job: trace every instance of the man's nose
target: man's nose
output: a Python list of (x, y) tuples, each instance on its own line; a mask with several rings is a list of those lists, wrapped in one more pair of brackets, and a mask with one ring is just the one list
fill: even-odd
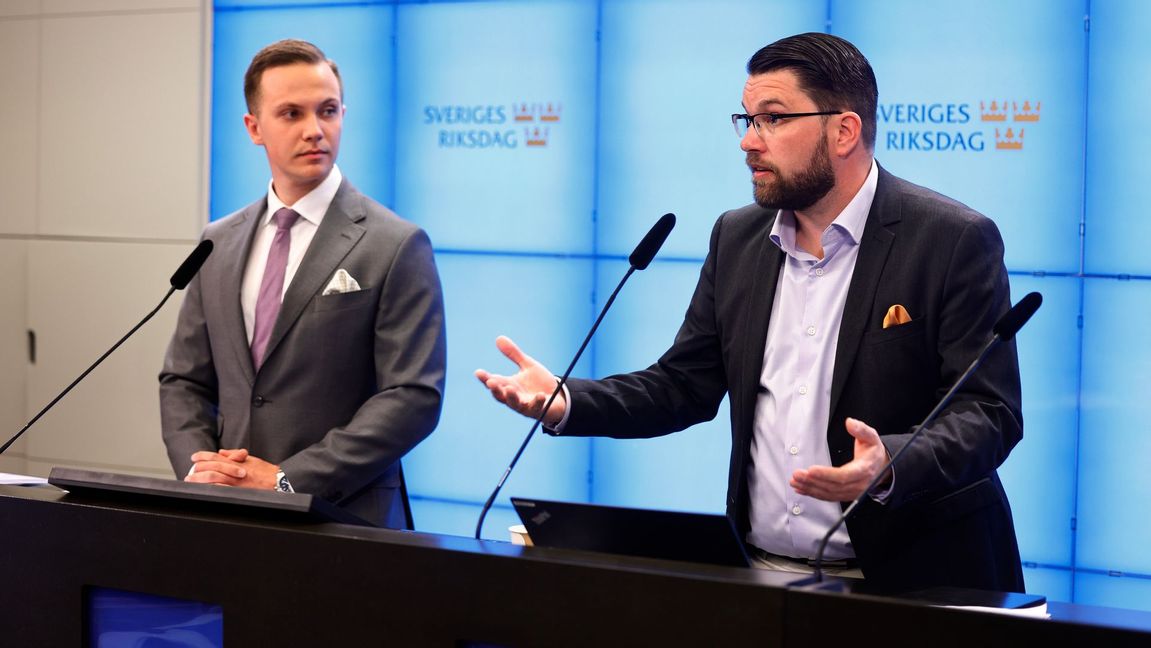
[(313, 114), (305, 119), (303, 138), (308, 141), (320, 141), (323, 137), (323, 132), (320, 126), (320, 118), (316, 115)]
[(744, 152), (759, 151), (765, 150), (765, 142), (753, 125), (746, 130), (740, 141), (740, 147)]

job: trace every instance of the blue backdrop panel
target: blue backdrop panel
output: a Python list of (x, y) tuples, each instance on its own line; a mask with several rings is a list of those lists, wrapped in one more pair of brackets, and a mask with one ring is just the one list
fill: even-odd
[(1151, 383), (1151, 351), (1147, 343), (1147, 322), (1151, 320), (1151, 282), (1086, 279), (1081, 429), (1079, 446), (1078, 565), (1090, 569), (1115, 570), (1151, 575), (1151, 558), (1147, 541), (1151, 536), (1151, 520), (1146, 503), (1151, 492), (1151, 475), (1147, 459), (1151, 454), (1151, 436), (1146, 433), (1151, 416), (1151, 401), (1147, 396), (1147, 385)]
[(1082, 604), (1126, 608), (1147, 609), (1147, 601), (1151, 601), (1151, 579), (1126, 577), (1120, 574), (1077, 573), (1075, 580), (1075, 588), (1074, 601)]
[(243, 95), (243, 76), (253, 55), (263, 46), (284, 38), (300, 38), (316, 43), (340, 68), (347, 108), (338, 162), (346, 177), (362, 191), (383, 204), (392, 204), (391, 133), (393, 102), (391, 97), (393, 52), (390, 45), (394, 7), (362, 3), (352, 6), (323, 7), (311, 2), (301, 9), (278, 3), (251, 9), (252, 2), (217, 3), (214, 22), (211, 181), (210, 218), (217, 219), (260, 198), (266, 192), (270, 174), (263, 148), (252, 144), (246, 133), (242, 118), (247, 111)]
[(929, 3), (916, 0), (832, 1), (832, 31), (854, 42), (870, 60), (878, 78), (880, 105), (876, 158), (892, 172), (953, 197), (995, 219), (1004, 234), (1009, 269), (1079, 271), (1079, 224), (1083, 198), (1084, 104), (1086, 36), (1084, 25), (1085, 0), (1025, 0), (1009, 3), (981, 0), (959, 3)]
[[(481, 509), (481, 504), (450, 502), (412, 496), (411, 503), (416, 531), (438, 533), (469, 537), (474, 535), (476, 525)], [(509, 540), (508, 526), (521, 523), (518, 517), (504, 497), (503, 503), (492, 508), (485, 519), (482, 538), (505, 541)], [(511, 493), (518, 496), (525, 493)]]
[[(726, 399), (715, 420), (662, 438), (626, 441), (597, 438), (593, 446), (593, 499), (598, 502), (630, 506), (720, 512), (724, 510), (727, 468), (731, 441)], [(699, 274), (700, 262), (657, 262), (631, 278), (602, 327), (595, 351), (596, 374), (601, 376), (642, 369), (655, 362), (671, 344), (681, 323)], [(600, 299), (605, 300), (628, 266), (623, 261), (601, 261), (598, 270)]]
[(1151, 21), (1151, 5), (1141, 0), (1098, 0), (1091, 3), (1091, 22), (1087, 157), (1087, 222), (1085, 242), (1085, 272), (1151, 275), (1151, 255), (1146, 254), (1146, 243), (1151, 237), (1151, 219), (1146, 218), (1146, 210), (1151, 201), (1151, 184), (1145, 180), (1145, 156), (1151, 141), (1151, 134), (1132, 123), (1131, 116), (1143, 108), (1151, 95), (1151, 75), (1146, 62), (1151, 59), (1151, 43), (1147, 28)]
[(1073, 601), (1073, 582), (1074, 576), (1070, 569), (1062, 569), (1041, 567), (1025, 562), (1024, 567), (1024, 579), (1027, 593), (1045, 595), (1050, 601)]
[(753, 202), (750, 176), (729, 118), (732, 113), (742, 112), (741, 95), (746, 78), (746, 62), (755, 51), (773, 40), (791, 33), (822, 30), (826, 15), (825, 1), (749, 0), (651, 2), (631, 0), (608, 0), (603, 4), (600, 96), (598, 250), (610, 254), (628, 254), (657, 216), (670, 211), (679, 214), (678, 234), (665, 248), (664, 255), (703, 257), (712, 223), (721, 211)]
[(1017, 337), (1023, 392), (1024, 438), (1012, 452), (1000, 473), (1011, 502), (1023, 561), (1068, 567), (1072, 564), (1072, 534), (1076, 481), (1076, 453), (1079, 375), (1079, 329), (1077, 324), (1080, 301), (1080, 279), (1073, 277), (1035, 277), (1015, 275), (1011, 277), (1012, 297), (1015, 302), (1031, 291), (1039, 291), (1044, 298), (1042, 307)]
[(596, 65), (595, 36), (597, 9), (593, 2), (551, 0), (542, 2), (494, 2), (403, 5), (398, 8), (397, 207), (427, 228), (440, 248), (588, 253), (592, 250), (593, 174)]
[[(444, 289), (448, 330), (448, 377), (444, 410), (438, 429), (404, 460), (410, 491), (418, 496), (483, 503), (530, 427), (531, 421), (498, 404), (472, 374), (479, 367), (503, 374), (514, 373), (516, 367), (495, 349), (495, 337), (506, 334), (555, 372), (563, 371), (591, 323), (591, 261), (440, 253), (437, 259)], [(570, 500), (587, 500), (587, 440), (546, 438), (541, 434), (533, 440), (503, 492), (502, 503), (510, 493)], [(549, 290), (548, 286), (562, 286), (563, 290)]]

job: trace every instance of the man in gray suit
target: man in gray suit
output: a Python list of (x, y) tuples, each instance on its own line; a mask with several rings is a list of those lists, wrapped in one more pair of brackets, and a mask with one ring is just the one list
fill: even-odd
[[(883, 472), (886, 460), (908, 444), (910, 434), (973, 359), (1010, 303), (1002, 240), (994, 223), (966, 206), (888, 174), (875, 160), (877, 84), (870, 64), (852, 44), (833, 35), (811, 33), (786, 38), (764, 47), (749, 60), (741, 114), (731, 115), (753, 181), (755, 204), (724, 213), (716, 223), (696, 290), (674, 343), (656, 363), (644, 370), (594, 381), (573, 380), (544, 418), (554, 434), (639, 438), (668, 434), (714, 417), (724, 396), (730, 399), (732, 441), (726, 509), (760, 566), (784, 571), (809, 572), (824, 533), (873, 478), (883, 474), (881, 485), (832, 538), (825, 556), (841, 575), (865, 578), (877, 587), (905, 590), (944, 585), (1022, 592), (1023, 576), (1009, 503), (996, 471), (1023, 434), (1016, 346), (1008, 342), (994, 352), (891, 471)], [(497, 344), (520, 369), (512, 377), (476, 372), (497, 399), (528, 415), (537, 415), (556, 383), (552, 374), (503, 337)]]
[(272, 178), (266, 197), (207, 227), (203, 235), (215, 243), (215, 251), (188, 288), (159, 379), (163, 435), (175, 474), (187, 481), (316, 494), (379, 526), (406, 527), (400, 459), (435, 428), (443, 397), (446, 350), (441, 289), (430, 243), (424, 232), (357, 191), (335, 166), (345, 109), (338, 69), (314, 44), (282, 40), (263, 49), (253, 59), (245, 76), (246, 128), (252, 142), (265, 148)]

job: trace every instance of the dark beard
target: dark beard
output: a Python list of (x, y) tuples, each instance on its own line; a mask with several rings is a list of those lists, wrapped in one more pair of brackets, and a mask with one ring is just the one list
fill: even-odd
[[(819, 145), (813, 154), (807, 167), (790, 178), (782, 176), (777, 167), (770, 165), (756, 165), (764, 166), (774, 174), (774, 181), (753, 181), (755, 202), (765, 209), (773, 210), (782, 209), (793, 211), (801, 211), (810, 207), (828, 194), (835, 184), (835, 176), (829, 160), (829, 151), (826, 139), (821, 138)], [(748, 165), (753, 162), (749, 154)]]

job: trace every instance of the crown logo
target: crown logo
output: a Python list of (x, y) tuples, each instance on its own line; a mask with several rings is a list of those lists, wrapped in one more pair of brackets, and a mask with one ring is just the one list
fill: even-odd
[(1007, 107), (1007, 101), (1001, 103), (994, 100), (992, 100), (989, 107), (981, 100), (980, 105), (981, 121), (991, 121), (993, 122), (1006, 121)]
[(1012, 102), (1013, 114), (1013, 121), (1018, 122), (1038, 122), (1040, 118), (1041, 102), (1036, 102), (1033, 108), (1029, 101), (1025, 100), (1022, 105), (1022, 109), (1014, 102)]
[(549, 129), (537, 126), (525, 128), (525, 134), (526, 146), (533, 147), (543, 147), (547, 146), (549, 133)]
[(1012, 128), (1008, 127), (1005, 133), (1001, 136), (999, 128), (995, 128), (996, 149), (1003, 150), (1023, 150), (1024, 129), (1021, 128), (1016, 136)]
[(548, 102), (545, 109), (540, 117), (540, 122), (559, 122), (562, 111), (562, 104), (553, 105), (553, 103)]
[(513, 104), (514, 121), (519, 122), (527, 122), (534, 121), (538, 106), (534, 104), (521, 103), (517, 104)]

